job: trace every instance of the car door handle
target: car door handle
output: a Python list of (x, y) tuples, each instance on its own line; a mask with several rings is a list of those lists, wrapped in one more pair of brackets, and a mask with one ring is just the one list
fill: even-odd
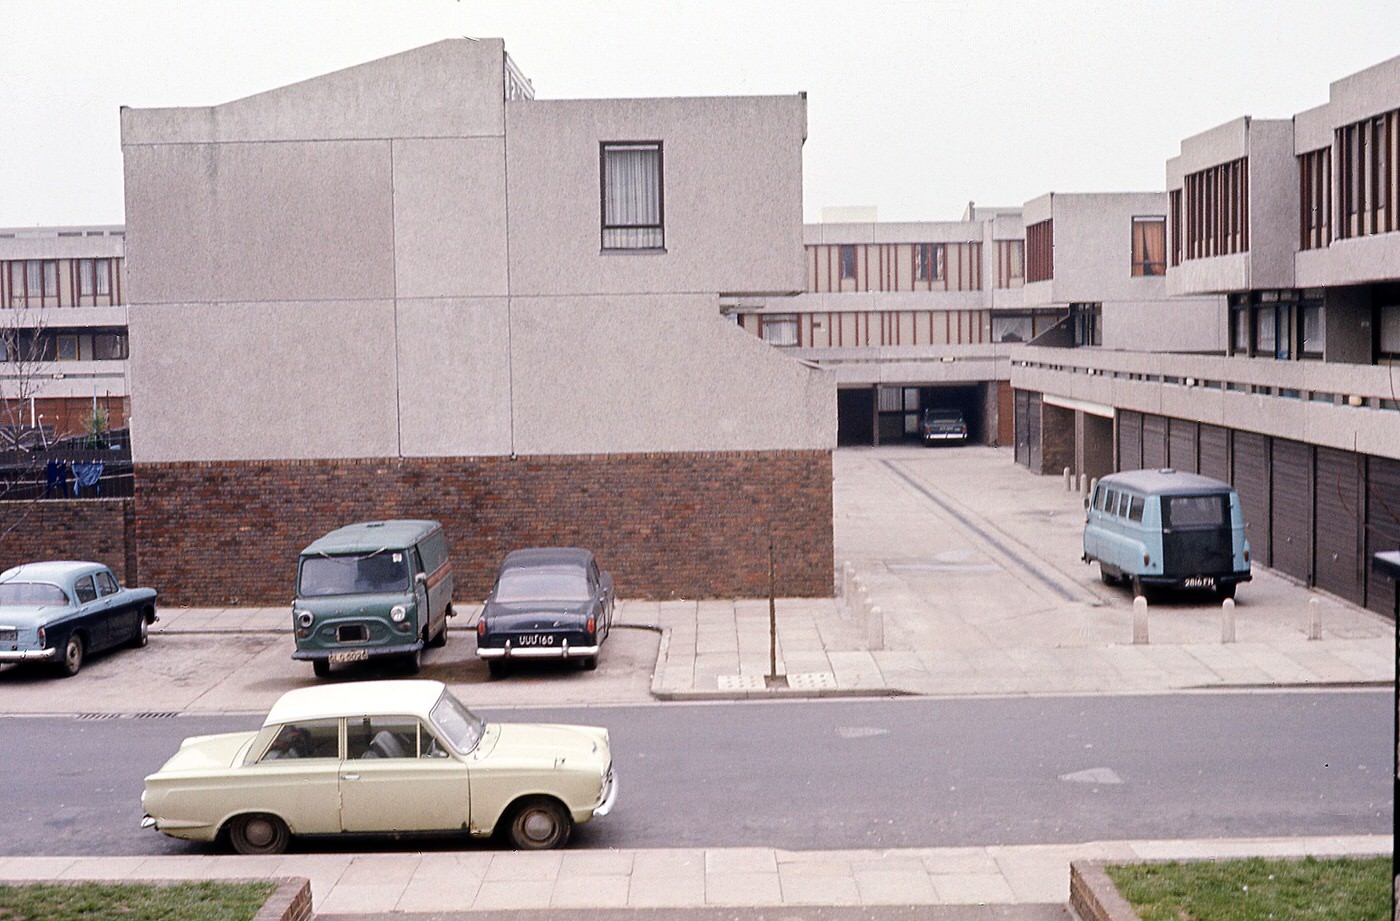
[(347, 780), (351, 781), (360, 779), (360, 774), (356, 773), (352, 774), (342, 774), (341, 777), (342, 780)]

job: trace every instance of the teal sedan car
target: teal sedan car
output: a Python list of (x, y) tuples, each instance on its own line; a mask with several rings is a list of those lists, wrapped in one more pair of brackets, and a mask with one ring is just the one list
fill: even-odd
[(63, 676), (76, 676), (89, 654), (121, 645), (140, 647), (147, 644), (149, 626), (157, 620), (154, 588), (122, 588), (109, 568), (94, 562), (58, 561), (22, 564), (0, 573), (0, 663), (49, 663)]

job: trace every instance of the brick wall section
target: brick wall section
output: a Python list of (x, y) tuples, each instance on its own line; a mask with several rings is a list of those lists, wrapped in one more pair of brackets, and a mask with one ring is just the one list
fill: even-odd
[(80, 499), (41, 501), (0, 501), (0, 571), (23, 562), (62, 559), (89, 560), (108, 565), (123, 585), (136, 585), (139, 581), (134, 536), (135, 519), (132, 499)]
[(777, 595), (792, 597), (829, 597), (834, 590), (831, 455), (829, 451), (771, 451), (567, 456), (137, 464), (136, 524), (141, 571), (147, 583), (159, 588), (166, 603), (197, 605), (290, 605), (297, 553), (326, 531), (350, 522), (388, 518), (433, 518), (442, 521), (451, 545), (457, 600), (475, 602), (484, 597), (506, 552), (525, 546), (579, 545), (593, 550), (603, 567), (612, 571), (621, 598), (766, 597), (768, 590), (768, 537), (770, 525), (775, 548)]

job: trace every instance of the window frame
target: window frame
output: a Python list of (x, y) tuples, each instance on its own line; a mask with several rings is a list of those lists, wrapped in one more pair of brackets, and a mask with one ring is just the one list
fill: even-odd
[[(1130, 242), (1131, 256), (1131, 277), (1162, 277), (1166, 275), (1168, 256), (1167, 217), (1163, 215), (1136, 215), (1131, 218)], [(1150, 259), (1148, 232), (1149, 227), (1157, 228), (1160, 238), (1161, 253), (1159, 259)]]
[[(632, 141), (600, 141), (599, 146), (600, 240), (601, 251), (609, 253), (628, 253), (665, 252), (665, 199), (664, 146), (661, 140)], [(656, 204), (656, 223), (609, 221), (608, 178), (609, 153), (630, 150), (655, 150)], [(657, 242), (653, 245), (624, 245), (609, 241), (609, 231), (655, 232)]]

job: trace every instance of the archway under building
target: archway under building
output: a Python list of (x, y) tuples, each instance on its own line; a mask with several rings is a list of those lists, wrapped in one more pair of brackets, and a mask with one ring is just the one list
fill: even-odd
[(958, 409), (963, 415), (969, 430), (968, 443), (991, 444), (998, 440), (998, 395), (996, 382), (980, 382), (968, 384), (941, 384), (871, 385), (838, 389), (838, 444), (844, 446), (907, 443), (914, 444), (920, 441), (919, 425), (924, 409), (937, 408)]

